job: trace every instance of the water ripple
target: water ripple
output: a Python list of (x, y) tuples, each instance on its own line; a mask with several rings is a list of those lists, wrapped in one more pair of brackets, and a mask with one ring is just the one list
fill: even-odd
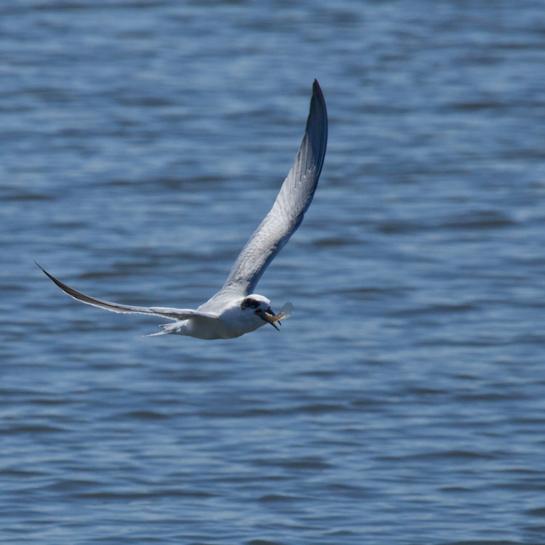
[[(545, 126), (543, 5), (539, 2), (410, 2), (336, 2), (120, 0), (23, 0), (0, 3), (2, 66), (1, 190), (0, 345), (0, 475), (2, 479), (0, 543), (45, 545), (104, 544), (389, 545), (536, 544), (544, 542), (543, 453), (545, 432), (544, 293)], [(292, 300), (296, 310), (280, 333), (266, 328), (232, 342), (202, 342), (187, 338), (143, 338), (160, 320), (103, 313), (63, 297), (32, 264), (35, 258), (68, 282), (99, 297), (135, 304), (198, 306), (222, 284), (238, 251), (269, 208), (293, 158), (305, 119), (311, 81), (317, 76), (326, 94), (330, 119), (329, 148), (320, 185), (302, 227), (272, 264), (257, 288), (277, 305)]]

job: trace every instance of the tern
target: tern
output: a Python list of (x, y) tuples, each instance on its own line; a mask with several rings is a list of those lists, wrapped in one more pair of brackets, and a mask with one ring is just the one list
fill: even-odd
[(281, 187), (272, 207), (243, 248), (235, 262), (226, 281), (218, 292), (196, 309), (133, 306), (110, 302), (89, 296), (68, 286), (36, 263), (46, 276), (68, 295), (83, 303), (117, 313), (136, 313), (152, 315), (170, 319), (170, 323), (160, 325), (161, 331), (152, 335), (176, 334), (204, 339), (226, 339), (235, 338), (255, 330), (266, 324), (270, 324), (276, 329), (292, 310), (292, 306), (288, 302), (277, 314), (272, 310), (270, 299), (254, 292), (258, 282), (270, 263), (298, 228), (313, 198), (323, 165), (327, 143), (328, 121), (325, 101), (318, 81), (314, 80), (309, 113), (303, 138), (293, 164)]

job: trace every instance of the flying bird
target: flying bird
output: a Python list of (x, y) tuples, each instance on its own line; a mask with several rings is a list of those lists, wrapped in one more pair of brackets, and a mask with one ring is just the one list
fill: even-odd
[(270, 299), (254, 292), (258, 282), (268, 266), (300, 225), (314, 195), (321, 172), (327, 144), (328, 121), (325, 101), (318, 81), (314, 80), (309, 113), (303, 138), (291, 169), (283, 183), (272, 207), (241, 251), (221, 289), (207, 301), (196, 309), (132, 306), (105, 301), (87, 295), (68, 286), (36, 263), (46, 276), (68, 295), (83, 303), (117, 313), (137, 313), (169, 318), (172, 322), (159, 326), (161, 331), (152, 335), (176, 334), (205, 339), (224, 339), (235, 338), (269, 324), (276, 329), (292, 310), (292, 306), (288, 303), (277, 314), (272, 310)]

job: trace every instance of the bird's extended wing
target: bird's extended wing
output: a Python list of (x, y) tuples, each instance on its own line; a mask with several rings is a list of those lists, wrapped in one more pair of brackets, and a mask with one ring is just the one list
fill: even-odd
[(305, 133), (293, 165), (282, 185), (273, 206), (240, 253), (222, 289), (212, 299), (235, 293), (244, 295), (252, 292), (267, 267), (298, 227), (303, 219), (304, 215), (310, 204), (317, 186), (323, 163), (327, 144), (328, 121), (325, 101), (317, 80), (313, 84), (313, 90)]
[(200, 316), (198, 317), (216, 318), (216, 315), (191, 309), (179, 309), (163, 307), (145, 307), (125, 305), (101, 300), (89, 296), (70, 287), (62, 282), (47, 271), (37, 263), (36, 264), (48, 278), (52, 280), (60, 289), (73, 298), (83, 303), (113, 312), (120, 313), (135, 313), (153, 315), (164, 317), (174, 320), (184, 320), (193, 317)]

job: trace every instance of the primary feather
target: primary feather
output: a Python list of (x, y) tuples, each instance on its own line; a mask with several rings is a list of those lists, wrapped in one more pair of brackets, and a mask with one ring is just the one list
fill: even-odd
[(120, 313), (135, 313), (153, 315), (164, 317), (174, 320), (182, 320), (197, 316), (204, 316), (214, 318), (217, 316), (210, 313), (205, 313), (191, 309), (179, 309), (164, 307), (146, 307), (120, 304), (102, 300), (92, 297), (72, 288), (55, 277), (36, 262), (36, 264), (60, 289), (73, 298), (83, 303), (113, 312)]
[(328, 125), (326, 104), (319, 83), (315, 80), (304, 136), (292, 166), (280, 189), (273, 206), (245, 245), (232, 268), (228, 277), (220, 291), (201, 307), (203, 309), (212, 308), (224, 299), (231, 298), (234, 294), (246, 295), (253, 292), (259, 280), (270, 263), (297, 229), (302, 221), (305, 213), (310, 205), (318, 183), (327, 147)]

